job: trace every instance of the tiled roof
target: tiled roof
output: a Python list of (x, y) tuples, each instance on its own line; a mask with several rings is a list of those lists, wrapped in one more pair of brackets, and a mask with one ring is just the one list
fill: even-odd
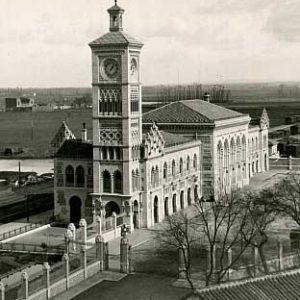
[(67, 158), (86, 159), (93, 159), (93, 148), (92, 144), (87, 142), (83, 142), (79, 140), (66, 140), (60, 148), (56, 154), (55, 157), (62, 158)]
[(227, 283), (216, 286), (209, 287), (199, 291), (201, 298), (199, 299), (208, 300), (252, 300), (256, 299), (263, 300), (300, 300), (300, 270), (283, 273), (274, 275), (270, 275), (250, 280), (245, 280), (231, 283)]
[(143, 116), (143, 122), (147, 123), (155, 121), (159, 123), (212, 123), (218, 120), (233, 118), (243, 116), (243, 114), (202, 100), (185, 100), (172, 103), (152, 111), (147, 112)]
[(165, 142), (165, 147), (169, 147), (181, 144), (187, 143), (191, 141), (192, 141), (192, 139), (187, 137), (182, 136), (182, 135), (170, 133), (165, 131), (160, 131)]
[(107, 12), (119, 11), (123, 11), (125, 10), (116, 4), (107, 10), (109, 11)]
[(90, 46), (99, 45), (119, 45), (117, 44), (123, 45), (127, 45), (131, 44), (138, 45), (142, 45), (142, 43), (137, 40), (129, 35), (121, 31), (111, 31), (113, 32), (108, 32), (108, 33), (93, 41), (89, 44)]

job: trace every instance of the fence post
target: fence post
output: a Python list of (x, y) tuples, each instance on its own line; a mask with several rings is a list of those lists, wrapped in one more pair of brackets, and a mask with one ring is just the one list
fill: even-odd
[(83, 247), (81, 249), (81, 257), (80, 255), (81, 261), (81, 268), (83, 269), (84, 275), (84, 279), (87, 279), (87, 255), (85, 246), (83, 244)]
[(102, 272), (104, 269), (104, 240), (102, 236), (101, 235), (97, 235), (95, 238), (96, 248), (96, 255), (97, 259), (99, 259), (100, 268), (100, 272)]
[(278, 242), (278, 257), (279, 265), (279, 269), (281, 272), (284, 268), (283, 263), (283, 247), (282, 242), (280, 239)]
[(1, 281), (0, 284), (0, 300), (5, 300), (5, 286)]
[(107, 241), (103, 246), (104, 246), (104, 270), (109, 270), (109, 245)]
[(71, 245), (70, 244), (71, 248), (71, 251), (76, 252), (76, 228), (74, 224), (72, 223), (71, 222), (68, 226), (68, 229), (72, 232)]
[(288, 169), (291, 170), (292, 170), (292, 156), (290, 155), (288, 159)]
[(254, 248), (254, 277), (258, 276), (259, 270), (259, 256), (258, 249), (255, 245)]
[(72, 235), (73, 235), (71, 230), (69, 229), (68, 228), (65, 232), (64, 236), (65, 244), (65, 253), (69, 254), (70, 250), (70, 243), (72, 239)]
[(185, 279), (186, 277), (186, 271), (187, 271), (186, 267), (186, 263), (185, 263), (187, 256), (187, 249), (185, 245), (182, 245), (182, 246), (178, 248), (178, 278), (181, 279)]
[(49, 262), (45, 262), (43, 265), (44, 270), (44, 274), (45, 286), (47, 290), (46, 296), (47, 294), (47, 299), (50, 299), (50, 267), (48, 263)]
[(96, 234), (98, 235), (102, 235), (102, 224), (100, 216), (97, 216), (96, 219)]
[(87, 234), (87, 223), (85, 219), (81, 219), (79, 223), (80, 228), (81, 226), (82, 236), (82, 242), (84, 247), (86, 248)]
[(228, 261), (227, 265), (228, 269), (227, 274), (227, 279), (229, 280), (231, 279), (232, 269), (232, 250), (230, 247), (228, 250)]
[(114, 211), (112, 214), (113, 222), (114, 236), (115, 239), (117, 236), (117, 215)]
[(63, 257), (64, 262), (65, 266), (64, 265), (65, 271), (66, 286), (66, 290), (70, 289), (69, 288), (69, 258), (68, 254), (64, 254)]
[(128, 244), (128, 240), (127, 238), (123, 238), (121, 239), (120, 248), (120, 273), (124, 273), (128, 274), (129, 272), (129, 267)]
[(23, 299), (26, 300), (28, 299), (29, 293), (29, 288), (28, 283), (29, 277), (26, 271), (24, 271), (21, 273), (22, 289), (21, 287)]

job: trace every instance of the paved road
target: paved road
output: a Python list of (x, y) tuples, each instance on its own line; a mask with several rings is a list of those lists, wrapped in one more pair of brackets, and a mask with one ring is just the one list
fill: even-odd
[(101, 300), (172, 300), (179, 300), (190, 293), (189, 289), (173, 287), (172, 284), (174, 280), (170, 278), (145, 274), (132, 274), (117, 282), (104, 281), (89, 289), (73, 299), (76, 300), (92, 300), (96, 299)]

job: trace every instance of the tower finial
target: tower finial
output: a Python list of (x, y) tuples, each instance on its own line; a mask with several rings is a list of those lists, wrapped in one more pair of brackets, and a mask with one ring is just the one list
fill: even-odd
[(113, 0), (115, 1), (115, 5), (117, 5), (117, 0)]

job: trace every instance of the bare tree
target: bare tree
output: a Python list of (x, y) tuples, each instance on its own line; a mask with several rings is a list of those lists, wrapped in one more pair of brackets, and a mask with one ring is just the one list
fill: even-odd
[(300, 226), (300, 174), (294, 173), (289, 175), (276, 184), (273, 188), (268, 190), (268, 194), (265, 200), (266, 204), (270, 207), (276, 212), (282, 215), (289, 216)]
[[(274, 215), (271, 211), (268, 206), (260, 202), (260, 195), (250, 192), (234, 191), (228, 195), (224, 195), (219, 198), (218, 202), (212, 203), (198, 201), (194, 204), (195, 210), (193, 217), (180, 213), (167, 218), (166, 226), (162, 232), (160, 232), (161, 238), (167, 244), (177, 248), (185, 248), (184, 262), (186, 267), (185, 276), (190, 285), (191, 289), (195, 291), (195, 286), (191, 276), (191, 248), (200, 244), (205, 245), (208, 250), (208, 259), (209, 263), (205, 278), (205, 284), (219, 283), (225, 279), (228, 272), (242, 257), (246, 250), (253, 246), (259, 247), (261, 256), (263, 259), (263, 245), (267, 242), (268, 238), (266, 231), (267, 225), (274, 220)], [(234, 250), (234, 255), (231, 260), (228, 260), (228, 252)]]

